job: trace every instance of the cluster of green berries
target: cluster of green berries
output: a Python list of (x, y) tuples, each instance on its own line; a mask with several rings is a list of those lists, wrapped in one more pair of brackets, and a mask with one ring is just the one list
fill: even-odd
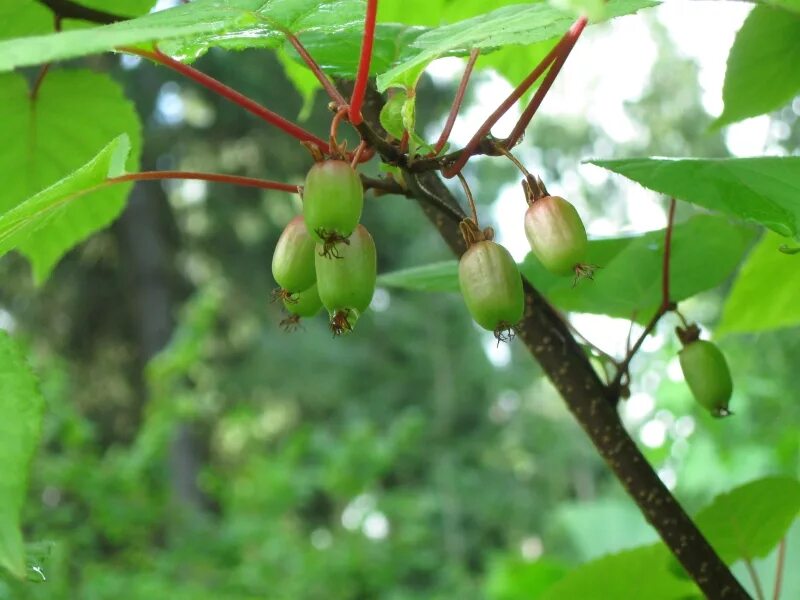
[[(522, 318), (524, 310), (524, 295), (521, 276), (517, 266), (507, 249), (492, 240), (493, 234), (490, 228), (481, 232), (470, 218), (462, 222), (461, 230), (468, 248), (460, 259), (459, 270), (460, 288), (468, 309), (474, 320), (482, 327), (494, 333), (498, 340), (507, 340), (512, 336), (516, 325)], [(525, 233), (533, 252), (544, 267), (554, 274), (563, 275), (584, 273), (588, 267), (582, 262), (588, 246), (588, 241), (584, 225), (574, 206), (561, 197), (546, 195), (530, 202), (524, 220)]]
[(273, 276), (280, 287), (275, 294), (281, 299), (290, 316), (282, 322), (285, 327), (297, 326), (300, 319), (315, 316), (324, 307), (329, 314), (331, 331), (336, 335), (352, 331), (359, 317), (368, 307), (374, 293), (377, 274), (377, 260), (375, 244), (367, 229), (359, 223), (363, 207), (363, 186), (358, 175), (349, 163), (339, 160), (326, 160), (315, 164), (308, 173), (303, 190), (303, 215), (294, 218), (282, 232), (275, 249), (272, 265)]

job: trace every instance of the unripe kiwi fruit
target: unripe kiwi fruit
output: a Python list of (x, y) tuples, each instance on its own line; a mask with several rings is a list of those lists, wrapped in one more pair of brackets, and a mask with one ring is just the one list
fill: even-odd
[(314, 164), (307, 175), (303, 189), (303, 212), (308, 231), (318, 243), (329, 243), (350, 236), (360, 219), (363, 207), (363, 186), (358, 175), (348, 162), (337, 160), (328, 160)]
[(573, 205), (559, 196), (545, 196), (532, 202), (526, 212), (524, 219), (525, 232), (533, 252), (545, 268), (552, 273), (563, 275), (575, 273), (577, 268), (584, 260), (588, 245), (588, 240), (584, 225), (577, 211)]
[(524, 295), (521, 277), (517, 266), (509, 252), (502, 246), (492, 241), (485, 240), (472, 244), (462, 256), (459, 263), (459, 281), (461, 292), (471, 316), (483, 328), (494, 332), (499, 338), (502, 332), (512, 329), (521, 320), (524, 310)]
[(316, 281), (315, 260), (315, 241), (309, 234), (302, 216), (297, 216), (290, 221), (284, 229), (276, 245), (272, 261), (272, 272), (275, 280), (284, 292), (284, 296), (305, 290), (312, 286)]
[(715, 416), (720, 417), (730, 414), (728, 407), (733, 389), (732, 377), (725, 357), (716, 345), (709, 341), (699, 339), (687, 343), (679, 353), (679, 361), (685, 379), (695, 399)]

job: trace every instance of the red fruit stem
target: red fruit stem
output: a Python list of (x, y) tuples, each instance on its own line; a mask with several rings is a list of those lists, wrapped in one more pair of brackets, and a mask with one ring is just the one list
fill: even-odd
[(557, 44), (542, 60), (533, 70), (512, 92), (485, 121), (479, 128), (464, 148), (456, 161), (449, 167), (441, 172), (446, 178), (450, 178), (460, 171), (477, 148), (484, 137), (489, 134), (492, 127), (524, 94), (556, 59), (570, 43), (571, 36), (577, 31), (579, 35), (585, 26), (587, 21), (586, 17), (580, 17)]
[(753, 561), (747, 558), (743, 561), (753, 583), (756, 596), (757, 600), (765, 600), (763, 591), (760, 580), (752, 562)]
[(505, 143), (509, 147), (513, 147), (519, 140), (546, 96), (587, 23), (587, 19), (584, 17), (576, 22), (567, 34), (565, 43), (530, 102), (521, 116)]
[(360, 125), (363, 121), (363, 117), (361, 113), (361, 107), (363, 103), (367, 85), (374, 41), (374, 35), (376, 22), (377, 4), (377, 0), (367, 0), (364, 31), (358, 69), (355, 83), (351, 97), (349, 109), (349, 119), (353, 125)]
[(109, 184), (137, 181), (168, 180), (172, 179), (189, 180), (199, 180), (265, 189), (270, 189), (294, 193), (298, 193), (298, 186), (290, 184), (255, 178), (240, 176), (212, 173), (185, 171), (150, 171), (146, 172), (133, 173), (107, 179), (104, 183)]
[(329, 147), (326, 142), (300, 127), (278, 115), (260, 104), (221, 82), (191, 67), (171, 58), (158, 50), (150, 51), (134, 48), (122, 47), (117, 50), (143, 57), (168, 67), (195, 81), (208, 89), (240, 106), (246, 110), (301, 141), (310, 143), (316, 146), (324, 153), (329, 152)]
[(476, 207), (473, 196), (465, 178), (461, 173), (456, 173), (457, 176), (461, 183), (468, 201), (470, 208), (473, 220), (476, 226), (480, 226), (479, 225)]
[(348, 111), (348, 106), (343, 106), (338, 109), (331, 122), (330, 133), (330, 141), (331, 151), (335, 150), (336, 146), (336, 137), (339, 125), (342, 119), (347, 115)]
[(286, 36), (289, 41), (309, 68), (314, 74), (328, 95), (338, 108), (347, 106), (347, 102), (324, 73), (299, 40), (292, 32), (286, 32)]
[(351, 166), (354, 170), (361, 161), (362, 155), (367, 147), (367, 142), (364, 140), (362, 140), (357, 147), (353, 154)]
[(454, 99), (452, 106), (443, 130), (439, 138), (434, 147), (433, 156), (437, 156), (446, 144), (455, 122), (466, 92), (467, 85), (474, 67), (476, 61), (480, 53), (480, 49), (475, 47), (471, 52)]
[(775, 579), (773, 595), (773, 600), (779, 600), (780, 598), (783, 579), (786, 550), (786, 539), (784, 536), (779, 545), (777, 560)]

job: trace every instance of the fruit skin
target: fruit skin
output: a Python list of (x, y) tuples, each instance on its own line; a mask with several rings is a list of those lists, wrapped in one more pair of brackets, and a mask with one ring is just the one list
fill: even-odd
[(339, 311), (354, 310), (360, 313), (366, 310), (370, 303), (374, 292), (377, 274), (377, 260), (375, 244), (372, 237), (364, 226), (359, 224), (348, 239), (348, 243), (342, 243), (338, 245), (339, 258), (330, 258), (320, 255), (322, 245), (317, 244), (316, 263), (317, 283), (320, 299), (331, 315)]
[(546, 196), (533, 202), (529, 207), (524, 218), (525, 232), (533, 252), (547, 270), (556, 274), (565, 275), (574, 273), (576, 265), (582, 264), (588, 245), (588, 240), (584, 225), (575, 207), (563, 198), (556, 196)]
[(459, 265), (459, 281), (461, 292), (470, 313), (475, 321), (485, 329), (496, 332), (508, 329), (521, 320), (524, 310), (524, 295), (521, 277), (517, 266), (510, 254), (504, 247), (492, 241), (481, 241), (474, 244), (462, 255)]
[(309, 234), (302, 216), (297, 216), (290, 221), (283, 231), (276, 245), (272, 262), (272, 271), (274, 279), (283, 290), (292, 293), (303, 291), (312, 286), (316, 282), (315, 259), (315, 241)]
[(286, 310), (291, 314), (301, 317), (312, 317), (319, 313), (322, 308), (322, 302), (319, 296), (317, 285), (313, 284), (310, 288), (294, 294), (289, 298), (284, 298), (283, 303)]
[(337, 160), (329, 160), (315, 164), (308, 172), (303, 190), (303, 211), (308, 231), (317, 242), (325, 242), (318, 232), (343, 238), (350, 236), (360, 219), (363, 207), (363, 188), (360, 178), (348, 162)]
[(695, 399), (715, 416), (724, 416), (729, 414), (728, 404), (732, 394), (733, 386), (731, 375), (726, 359), (716, 345), (711, 342), (703, 340), (698, 340), (688, 343), (679, 353), (679, 360), (684, 377)]

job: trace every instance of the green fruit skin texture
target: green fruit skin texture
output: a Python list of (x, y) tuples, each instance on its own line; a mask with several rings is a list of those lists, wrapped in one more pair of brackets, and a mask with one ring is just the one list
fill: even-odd
[(327, 310), (331, 313), (346, 309), (355, 310), (360, 313), (366, 310), (370, 303), (375, 289), (377, 273), (377, 260), (375, 244), (372, 237), (364, 226), (359, 224), (349, 238), (349, 244), (341, 243), (337, 244), (337, 251), (341, 258), (334, 258), (321, 256), (322, 245), (317, 245), (316, 264), (317, 282), (320, 299)]
[(461, 292), (471, 316), (481, 327), (494, 332), (498, 327), (514, 325), (522, 319), (524, 308), (524, 295), (521, 277), (517, 266), (509, 252), (503, 246), (491, 241), (482, 241), (472, 245), (462, 256), (459, 265), (459, 281)]
[(547, 196), (534, 202), (529, 206), (524, 219), (525, 232), (533, 252), (546, 269), (554, 274), (565, 275), (574, 273), (575, 266), (584, 260), (588, 244), (587, 236), (584, 225), (575, 207), (563, 198), (556, 196)]
[(276, 245), (272, 262), (272, 272), (275, 280), (281, 288), (290, 292), (298, 292), (308, 289), (316, 282), (315, 261), (315, 240), (309, 235), (302, 216), (297, 216), (289, 222), (283, 231)]
[(727, 407), (733, 391), (733, 385), (730, 371), (726, 359), (720, 350), (713, 343), (703, 340), (697, 340), (686, 345), (679, 353), (679, 360), (684, 377), (695, 399), (703, 406), (717, 416), (727, 414)]
[(315, 164), (308, 172), (303, 191), (303, 211), (308, 232), (319, 242), (323, 242), (316, 232), (321, 229), (328, 233), (335, 233), (342, 237), (347, 237), (353, 232), (361, 217), (363, 206), (363, 187), (358, 175), (347, 162), (336, 160), (329, 160)]
[(300, 317), (312, 317), (319, 313), (322, 308), (322, 302), (319, 296), (317, 285), (315, 284), (309, 288), (301, 292), (293, 294), (292, 299), (296, 302), (289, 302), (286, 298), (283, 301), (284, 306), (289, 313), (294, 314)]

